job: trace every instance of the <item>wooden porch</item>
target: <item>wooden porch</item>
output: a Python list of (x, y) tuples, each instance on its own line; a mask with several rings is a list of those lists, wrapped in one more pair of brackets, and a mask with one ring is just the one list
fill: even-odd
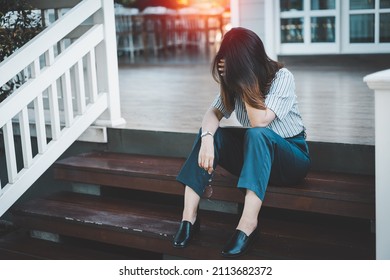
[[(202, 49), (191, 49), (187, 51), (171, 52), (167, 55), (154, 56), (145, 61), (142, 56), (136, 57), (135, 63), (130, 62), (126, 56), (120, 58), (119, 78), (121, 90), (121, 107), (123, 116), (127, 122), (124, 128), (147, 130), (196, 133), (199, 128), (203, 114), (218, 92), (218, 86), (211, 76), (210, 65), (216, 47), (212, 47), (206, 52)], [(388, 68), (389, 54), (381, 55), (308, 56), (284, 57), (279, 58), (294, 75), (300, 110), (306, 127), (309, 141), (339, 143), (374, 145), (375, 140), (374, 113), (374, 94), (363, 81), (363, 76)], [(238, 125), (232, 116), (232, 120), (224, 122), (225, 125)]]

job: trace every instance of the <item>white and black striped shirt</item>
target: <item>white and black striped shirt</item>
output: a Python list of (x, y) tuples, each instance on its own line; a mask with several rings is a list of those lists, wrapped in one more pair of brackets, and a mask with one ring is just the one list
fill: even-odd
[[(267, 127), (275, 132), (284, 138), (291, 137), (297, 135), (305, 130), (301, 116), (299, 112), (297, 98), (295, 91), (295, 82), (292, 74), (287, 68), (281, 68), (276, 74), (273, 80), (270, 88), (265, 100), (265, 105), (275, 113), (276, 117)], [(244, 102), (239, 98), (235, 98), (235, 111), (238, 121), (245, 127), (250, 127), (250, 123)], [(219, 94), (215, 99), (211, 106), (216, 108), (223, 114), (225, 118), (229, 118), (232, 112), (229, 112), (224, 105)]]

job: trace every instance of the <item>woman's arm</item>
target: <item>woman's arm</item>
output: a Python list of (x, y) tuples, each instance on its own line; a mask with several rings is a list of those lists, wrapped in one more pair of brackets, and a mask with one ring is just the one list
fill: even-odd
[(208, 132), (213, 135), (206, 134), (202, 137), (201, 141), (201, 145), (199, 153), (198, 160), (199, 167), (204, 168), (210, 175), (213, 171), (214, 157), (214, 138), (213, 136), (218, 128), (219, 127), (219, 123), (223, 116), (221, 112), (215, 108), (212, 107), (208, 109), (203, 118), (202, 125), (202, 134)]
[(219, 126), (219, 123), (223, 116), (223, 114), (217, 109), (213, 107), (210, 107), (206, 112), (203, 117), (202, 126), (202, 133), (208, 131), (212, 133), (214, 135), (215, 132)]
[(250, 123), (252, 128), (253, 127), (265, 127), (269, 125), (276, 117), (275, 113), (271, 110), (267, 108), (265, 110), (257, 109), (253, 107), (252, 108), (249, 104), (245, 103), (245, 105)]

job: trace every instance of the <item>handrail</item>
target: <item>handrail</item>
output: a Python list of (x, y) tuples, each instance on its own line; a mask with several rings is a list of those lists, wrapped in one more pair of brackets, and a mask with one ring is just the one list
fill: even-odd
[(86, 20), (89, 16), (94, 14), (101, 6), (100, 1), (82, 1), (74, 8), (69, 11), (65, 16), (61, 18), (54, 24), (40, 33), (31, 41), (14, 53), (7, 59), (0, 63), (0, 69), (8, 69), (8, 72), (2, 72), (0, 79), (0, 85), (3, 85), (15, 76), (22, 70), (28, 66), (31, 62), (31, 57), (37, 58), (52, 46), (61, 40), (69, 33)]
[[(99, 122), (105, 124), (121, 123), (119, 104), (119, 90), (116, 59), (115, 29), (113, 2), (105, 0), (85, 0), (81, 1), (71, 0), (79, 3), (24, 46), (17, 51), (0, 64), (0, 87), (20, 73), (26, 74), (26, 81), (0, 104), (0, 141), (3, 137), (5, 158), (0, 157), (0, 164), (5, 161), (6, 169), (0, 169), (0, 217), (4, 214), (9, 208), (54, 162), (85, 130), (100, 118)], [(45, 7), (52, 1), (41, 0)], [(33, 0), (37, 5), (39, 0)], [(60, 5), (66, 4), (63, 0)], [(14, 131), (19, 131), (18, 136)]]

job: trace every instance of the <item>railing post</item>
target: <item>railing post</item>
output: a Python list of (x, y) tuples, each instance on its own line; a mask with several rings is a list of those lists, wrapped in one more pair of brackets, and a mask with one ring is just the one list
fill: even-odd
[(101, 0), (102, 6), (101, 11), (94, 16), (95, 23), (102, 23), (104, 31), (104, 39), (96, 48), (97, 79), (99, 92), (106, 92), (108, 96), (108, 108), (99, 118), (94, 124), (105, 126), (109, 126), (111, 127), (120, 125), (125, 123), (125, 121), (121, 116), (118, 68), (116, 39), (114, 5), (113, 1)]
[(389, 217), (390, 211), (390, 131), (390, 112), (389, 108), (390, 100), (390, 69), (367, 75), (364, 79), (370, 89), (375, 91), (375, 162), (376, 198), (376, 259), (390, 259), (390, 221)]

